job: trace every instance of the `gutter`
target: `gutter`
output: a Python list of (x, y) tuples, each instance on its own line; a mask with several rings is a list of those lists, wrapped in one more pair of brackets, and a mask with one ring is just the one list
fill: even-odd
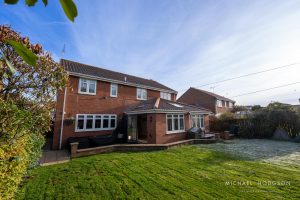
[(64, 121), (65, 108), (66, 98), (66, 93), (67, 89), (65, 86), (64, 91), (64, 96), (63, 107), (62, 114), (61, 127), (60, 131), (59, 146), (59, 150), (61, 150), (62, 142), (63, 129)]

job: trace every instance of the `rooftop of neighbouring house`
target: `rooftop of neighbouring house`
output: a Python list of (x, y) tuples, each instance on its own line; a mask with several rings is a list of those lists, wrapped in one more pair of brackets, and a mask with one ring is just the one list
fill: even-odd
[(143, 113), (147, 113), (151, 112), (156, 113), (179, 112), (195, 112), (200, 113), (209, 114), (212, 112), (211, 111), (205, 108), (197, 106), (190, 105), (182, 103), (172, 101), (160, 98), (152, 98), (147, 100), (143, 101), (136, 105), (130, 107), (124, 112), (128, 114)]
[(77, 62), (64, 59), (61, 59), (60, 63), (64, 68), (64, 69), (70, 73), (70, 75), (78, 76), (83, 75), (94, 77), (95, 79), (99, 78), (100, 79), (104, 79), (108, 81), (113, 80), (126, 85), (132, 84), (142, 86), (146, 86), (155, 89), (165, 90), (167, 92), (176, 93), (178, 92), (158, 82), (151, 79), (147, 79), (118, 72), (113, 71), (106, 69), (98, 67), (80, 63)]
[(216, 99), (221, 100), (233, 102), (236, 102), (233, 100), (220, 95), (210, 92), (196, 88), (192, 87), (190, 87), (188, 91), (191, 93), (197, 93), (201, 92), (216, 98)]

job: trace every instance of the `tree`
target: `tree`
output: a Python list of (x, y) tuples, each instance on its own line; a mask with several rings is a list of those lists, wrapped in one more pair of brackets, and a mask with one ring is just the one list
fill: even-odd
[[(14, 31), (8, 26), (0, 26), (0, 48), (3, 53), (0, 57), (0, 178), (0, 199), (13, 199), (15, 193), (23, 177), (27, 172), (29, 168), (35, 165), (40, 154), (42, 146), (44, 142), (43, 134), (50, 129), (51, 117), (50, 112), (54, 107), (54, 98), (58, 89), (63, 88), (67, 80), (67, 75), (63, 68), (51, 58), (51, 55), (43, 50), (40, 44), (31, 44), (29, 38), (20, 36), (20, 34)], [(34, 66), (26, 63), (11, 44), (5, 41), (14, 41), (19, 43), (35, 54), (36, 58), (36, 65)], [(15, 67), (16, 71), (13, 73), (5, 66), (7, 58)]]

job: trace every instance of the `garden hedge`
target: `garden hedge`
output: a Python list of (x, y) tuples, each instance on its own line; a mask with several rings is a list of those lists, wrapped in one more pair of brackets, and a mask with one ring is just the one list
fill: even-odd
[(44, 142), (42, 135), (31, 131), (34, 123), (33, 118), (30, 112), (24, 109), (21, 109), (12, 103), (6, 103), (0, 100), (0, 199), (13, 199), (14, 196), (18, 189), (18, 187), (22, 180), (25, 175), (27, 174), (28, 170), (35, 166), (41, 152), (41, 148)]

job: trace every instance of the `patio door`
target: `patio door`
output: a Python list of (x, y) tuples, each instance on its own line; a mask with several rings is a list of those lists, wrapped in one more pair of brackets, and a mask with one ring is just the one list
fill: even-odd
[(131, 141), (136, 141), (138, 140), (137, 133), (137, 116), (135, 115), (129, 115), (128, 118), (128, 131), (127, 129), (128, 136), (127, 140), (130, 142)]

